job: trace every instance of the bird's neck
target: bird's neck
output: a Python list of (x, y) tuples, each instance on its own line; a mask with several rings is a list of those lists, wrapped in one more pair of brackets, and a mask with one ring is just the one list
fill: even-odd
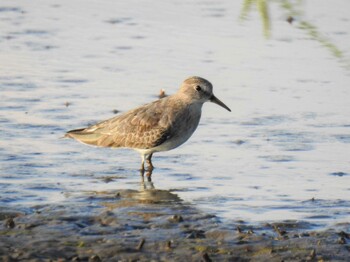
[(192, 97), (185, 93), (177, 93), (174, 95), (174, 99), (177, 99), (175, 100), (180, 101), (185, 104), (190, 105), (194, 105), (195, 107), (199, 107), (201, 108), (204, 102), (196, 100)]

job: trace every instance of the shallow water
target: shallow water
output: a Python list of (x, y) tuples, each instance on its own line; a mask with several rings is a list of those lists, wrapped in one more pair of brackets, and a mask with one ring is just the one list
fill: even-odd
[[(350, 109), (350, 73), (349, 69), (350, 23), (347, 11), (350, 7), (349, 1), (305, 1), (303, 5), (304, 15), (291, 24), (286, 22), (287, 11), (274, 4), (270, 5), (272, 28), (270, 40), (263, 37), (259, 15), (253, 10), (246, 21), (239, 21), (243, 1), (194, 1), (190, 3), (178, 1), (107, 1), (102, 5), (97, 1), (22, 2), (5, 0), (0, 3), (0, 130), (1, 134), (0, 149), (0, 206), (19, 206), (27, 209), (41, 204), (80, 201), (90, 203), (84, 196), (86, 192), (122, 189), (138, 190), (142, 185), (139, 173), (140, 158), (136, 152), (88, 147), (70, 140), (60, 139), (67, 130), (82, 127), (113, 116), (113, 110), (124, 111), (156, 99), (160, 89), (164, 88), (168, 94), (174, 93), (182, 81), (189, 75), (199, 75), (213, 82), (215, 94), (233, 110), (232, 114), (213, 104), (204, 105), (201, 124), (191, 139), (183, 146), (175, 150), (155, 155), (153, 159), (156, 168), (152, 175), (154, 188), (175, 193), (178, 197), (226, 220), (243, 220), (253, 222), (300, 219), (323, 226), (347, 221), (350, 213)], [(323, 43), (312, 38), (307, 31), (298, 28), (303, 18), (309, 21), (343, 53), (338, 57)]]

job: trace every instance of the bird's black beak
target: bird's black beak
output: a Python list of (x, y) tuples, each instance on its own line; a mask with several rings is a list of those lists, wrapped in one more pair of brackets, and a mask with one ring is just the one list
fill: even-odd
[(231, 112), (231, 109), (228, 107), (221, 101), (216, 97), (215, 97), (213, 94), (209, 100), (214, 103), (222, 107)]

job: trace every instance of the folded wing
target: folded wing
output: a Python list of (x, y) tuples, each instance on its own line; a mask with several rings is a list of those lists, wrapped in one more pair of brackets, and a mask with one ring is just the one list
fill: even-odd
[(167, 102), (167, 97), (125, 113), (121, 115), (101, 122), (86, 128), (72, 130), (66, 133), (66, 137), (73, 138), (83, 143), (104, 147), (129, 147), (143, 149), (148, 149), (157, 146), (161, 144), (172, 135), (172, 128), (170, 120), (170, 111), (168, 111), (166, 106)]

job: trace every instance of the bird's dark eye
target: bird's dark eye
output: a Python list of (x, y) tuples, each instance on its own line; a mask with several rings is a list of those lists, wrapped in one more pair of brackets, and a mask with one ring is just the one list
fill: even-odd
[(201, 91), (202, 89), (198, 84), (195, 89), (198, 91)]

